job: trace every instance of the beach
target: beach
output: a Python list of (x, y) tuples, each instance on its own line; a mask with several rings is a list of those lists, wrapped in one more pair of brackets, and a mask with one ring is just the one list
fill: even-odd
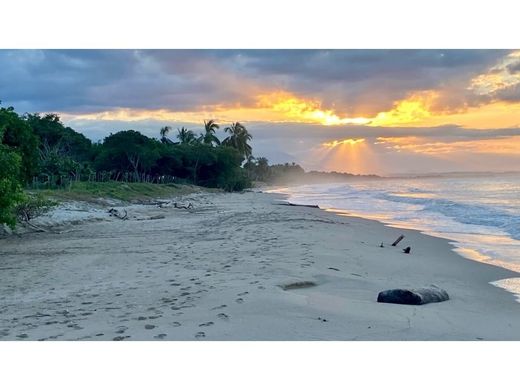
[[(341, 215), (315, 208), (283, 206), (284, 196), (274, 193), (245, 192), (241, 193), (201, 193), (185, 196), (178, 201), (193, 203), (193, 209), (178, 209), (155, 204), (113, 206), (128, 213), (127, 221), (112, 217), (107, 213), (108, 207), (71, 212), (56, 225), (46, 216), (34, 221), (49, 231), (11, 235), (0, 240), (0, 340), (383, 340), (520, 340), (520, 305), (512, 294), (489, 283), (519, 276), (516, 272), (463, 258), (453, 251), (453, 246), (445, 239), (428, 236), (417, 231), (390, 227), (375, 221)], [(386, 289), (427, 287), (434, 284), (450, 294), (449, 301), (418, 306), (377, 303), (377, 293)], [(406, 237), (396, 248), (390, 245), (402, 233)], [(411, 254), (402, 253), (405, 246), (412, 246)], [(288, 288), (296, 282), (300, 288)]]

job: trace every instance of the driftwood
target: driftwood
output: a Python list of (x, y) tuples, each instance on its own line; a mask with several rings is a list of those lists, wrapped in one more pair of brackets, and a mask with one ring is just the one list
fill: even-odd
[(128, 214), (126, 210), (122, 210), (124, 211), (124, 215), (120, 213), (121, 212), (113, 208), (112, 208), (107, 212), (111, 215), (110, 216), (116, 217), (122, 220), (127, 220), (128, 218)]
[(37, 232), (41, 232), (48, 233), (51, 231), (42, 228), (42, 227), (37, 226), (33, 224), (27, 220), (24, 220), (22, 223), (27, 226), (31, 228)]
[(378, 294), (377, 302), (384, 303), (411, 305), (421, 305), (436, 302), (440, 302), (449, 300), (449, 295), (445, 290), (435, 287), (430, 288), (408, 289), (396, 289), (383, 291)]
[(404, 239), (405, 236), (404, 235), (400, 235), (392, 244), (392, 246), (397, 246), (398, 243), (403, 239)]
[(187, 205), (181, 205), (176, 202), (174, 202), (173, 205), (174, 208), (179, 209), (193, 209), (193, 205), (190, 201)]
[(287, 203), (279, 203), (279, 205), (290, 206), (301, 207), (318, 208), (319, 210), (319, 206), (317, 205), (298, 204), (291, 203), (289, 202), (285, 202)]

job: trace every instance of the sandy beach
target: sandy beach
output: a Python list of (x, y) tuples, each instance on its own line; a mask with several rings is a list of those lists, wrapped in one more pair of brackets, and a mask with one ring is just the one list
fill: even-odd
[[(191, 211), (153, 205), (133, 205), (116, 208), (128, 210), (128, 221), (110, 217), (103, 206), (94, 210), (78, 203), (73, 211), (61, 211), (60, 226), (52, 226), (53, 218), (42, 217), (34, 222), (50, 228), (52, 232), (28, 233), (0, 239), (0, 340), (520, 340), (520, 305), (509, 292), (493, 286), (489, 282), (520, 276), (512, 271), (465, 259), (454, 252), (448, 241), (409, 230), (386, 227), (378, 222), (339, 215), (319, 209), (281, 205), (282, 195), (253, 192), (239, 193), (202, 193), (184, 197), (181, 201), (194, 203)], [(385, 289), (425, 287), (433, 283), (449, 292), (450, 301), (419, 306), (376, 303), (378, 293)], [(296, 282), (315, 286), (293, 289), (281, 288)], [(398, 247), (389, 246), (401, 234), (407, 236)], [(402, 247), (412, 246), (412, 254), (403, 254)]]

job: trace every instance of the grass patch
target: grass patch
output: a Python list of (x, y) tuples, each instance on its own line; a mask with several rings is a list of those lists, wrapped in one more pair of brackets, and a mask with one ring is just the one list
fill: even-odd
[(141, 202), (148, 201), (159, 198), (165, 198), (184, 195), (202, 191), (211, 192), (217, 192), (217, 190), (190, 185), (168, 184), (134, 183), (113, 182), (75, 182), (63, 189), (47, 189), (30, 191), (59, 201), (78, 201), (101, 202), (105, 199), (113, 199), (128, 202)]

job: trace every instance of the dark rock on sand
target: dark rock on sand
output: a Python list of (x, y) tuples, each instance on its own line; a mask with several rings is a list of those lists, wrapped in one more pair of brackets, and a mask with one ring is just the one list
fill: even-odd
[(438, 302), (449, 300), (449, 296), (446, 291), (438, 288), (421, 288), (419, 289), (395, 289), (383, 291), (378, 294), (377, 302), (411, 305), (421, 305), (429, 303)]

